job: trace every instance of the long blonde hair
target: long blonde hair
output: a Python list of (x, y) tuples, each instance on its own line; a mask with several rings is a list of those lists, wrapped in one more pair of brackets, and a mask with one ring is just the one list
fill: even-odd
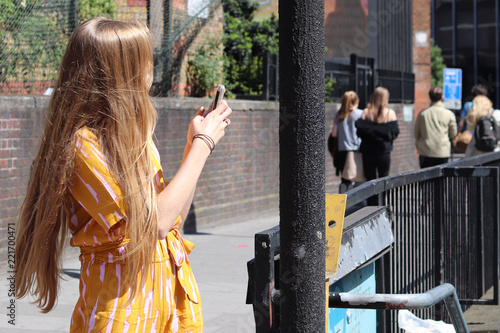
[(355, 91), (346, 91), (343, 96), (341, 100), (341, 107), (337, 114), (338, 119), (339, 121), (343, 121), (354, 109), (354, 108), (359, 101), (359, 98)]
[(478, 120), (480, 117), (491, 114), (493, 110), (491, 100), (487, 97), (483, 95), (479, 95), (474, 98), (472, 102), (472, 106), (468, 112), (466, 118), (467, 116), (467, 127), (470, 131), (474, 131)]
[(388, 106), (390, 96), (389, 92), (386, 88), (382, 87), (377, 87), (374, 91), (370, 102), (367, 107), (370, 113), (371, 120), (378, 122), (382, 120), (384, 115), (384, 111)]
[[(83, 127), (87, 127), (97, 135), (112, 173), (122, 188), (125, 197), (127, 234), (130, 240), (127, 250), (128, 267), (124, 282), (131, 285), (131, 300), (139, 287), (144, 284), (147, 270), (152, 260), (157, 239), (157, 215), (156, 194), (153, 183), (153, 168), (148, 146), (158, 117), (151, 103), (149, 92), (153, 59), (149, 31), (138, 25), (98, 18), (94, 18), (85, 22), (76, 29), (70, 39), (60, 67), (59, 77), (49, 105), (46, 126), (19, 219), (16, 249), (16, 294), (18, 298), (32, 293), (43, 312), (49, 312), (54, 306), (58, 292), (62, 249), (66, 246), (67, 225), (68, 217), (63, 207), (63, 201), (73, 172), (75, 152), (75, 133)], [(137, 281), (137, 276), (142, 276), (141, 283)]]

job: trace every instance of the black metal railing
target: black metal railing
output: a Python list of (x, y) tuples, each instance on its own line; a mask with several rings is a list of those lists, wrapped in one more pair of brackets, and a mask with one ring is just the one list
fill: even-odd
[(390, 103), (414, 103), (414, 97), (415, 75), (407, 72), (387, 70), (376, 68), (374, 59), (359, 57), (353, 54), (351, 55), (349, 63), (341, 63), (337, 60), (327, 59), (325, 62), (325, 75), (333, 81), (333, 90), (328, 97), (339, 101), (343, 95), (345, 91), (352, 90), (356, 91), (359, 97), (360, 107), (365, 107), (367, 104), (375, 87), (382, 86), (388, 89), (390, 93)]
[(338, 99), (341, 98), (345, 91), (356, 90), (356, 86), (355, 73), (352, 69), (352, 66), (349, 64), (339, 63), (334, 61), (326, 60), (325, 63), (325, 73), (326, 77), (330, 79), (332, 83), (333, 87), (333, 91), (329, 92), (326, 92), (330, 98)]
[(335, 100), (339, 101), (345, 92), (351, 90), (356, 91), (359, 97), (359, 103), (361, 107), (365, 107), (368, 102), (374, 89), (378, 85), (377, 80), (375, 62), (373, 58), (358, 57), (356, 54), (351, 54), (349, 64), (337, 62), (339, 60), (325, 59), (325, 74), (333, 83), (333, 91), (327, 93), (329, 98)]
[(278, 100), (279, 90), (279, 68), (278, 55), (276, 54), (266, 53), (264, 60), (264, 100)]
[[(499, 200), (498, 192), (499, 182), (500, 153), (492, 153), (476, 157), (457, 161), (431, 168), (369, 182), (347, 193), (347, 207), (353, 208), (367, 200), (377, 199), (379, 205), (388, 206), (393, 214), (393, 229), (395, 241), (393, 250), (376, 263), (377, 274), (383, 271), (385, 276), (385, 284), (377, 286), (377, 292), (386, 293), (419, 293), (446, 282), (455, 286), (457, 293), (464, 310), (472, 304), (498, 304), (499, 263), (498, 256)], [(448, 320), (441, 306), (420, 311), (419, 315), (432, 318)], [(395, 314), (384, 312), (387, 332), (395, 332), (397, 327)], [(480, 300), (486, 290), (495, 287), (494, 300)]]
[[(338, 59), (325, 59), (325, 76), (331, 80), (333, 90), (327, 92), (328, 98), (339, 102), (345, 92), (351, 90), (356, 91), (359, 97), (360, 103), (360, 107), (365, 107), (368, 102), (375, 87), (380, 86), (386, 87), (390, 92), (390, 103), (414, 103), (415, 74), (406, 72), (386, 70), (376, 68), (374, 58), (369, 58), (359, 57), (354, 54), (343, 62)], [(266, 54), (264, 58), (263, 80), (264, 82), (262, 95), (237, 95), (238, 98), (273, 100), (278, 100), (279, 88), (278, 68), (279, 68), (278, 56), (274, 54)]]
[(386, 88), (390, 91), (390, 99), (391, 103), (413, 103), (414, 99), (415, 83), (415, 74), (406, 72), (378, 69), (377, 72), (378, 78), (377, 85), (382, 86)]
[[(464, 310), (472, 304), (499, 304), (499, 187), (500, 151), (460, 160), (443, 165), (367, 182), (347, 193), (346, 216), (368, 203), (387, 207), (392, 215), (391, 221), (394, 237), (394, 243), (391, 250), (375, 262), (377, 281), (377, 293), (388, 294), (414, 294), (423, 293), (443, 283), (448, 283), (454, 286)], [(274, 270), (259, 287), (252, 282), (248, 286), (255, 286), (254, 294), (260, 296), (263, 305), (271, 315), (260, 320), (274, 319), (273, 328), (279, 327), (276, 314), (278, 304), (272, 304), (271, 295), (264, 292), (275, 290), (280, 272), (274, 264)], [(265, 256), (267, 263), (279, 257), (279, 226), (256, 235), (256, 263), (259, 256)], [(384, 311), (377, 316), (379, 332), (398, 332), (396, 313)], [(441, 305), (416, 311), (417, 316), (439, 320), (451, 321)], [(491, 286), (494, 290), (494, 299), (480, 299)], [(254, 272), (265, 273), (263, 269), (256, 266)]]

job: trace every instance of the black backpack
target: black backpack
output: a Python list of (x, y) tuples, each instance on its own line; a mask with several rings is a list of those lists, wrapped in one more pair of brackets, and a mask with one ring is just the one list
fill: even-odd
[(491, 115), (487, 115), (480, 118), (477, 122), (474, 135), (476, 141), (475, 146), (478, 150), (489, 152), (493, 151), (497, 146), (498, 142), (500, 138), (500, 130), (495, 120)]

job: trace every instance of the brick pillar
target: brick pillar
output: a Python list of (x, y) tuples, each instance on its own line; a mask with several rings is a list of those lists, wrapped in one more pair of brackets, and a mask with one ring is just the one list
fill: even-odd
[[(430, 43), (431, 31), (431, 0), (413, 0), (413, 71), (415, 74), (415, 107), (414, 112), (415, 118), (421, 110), (429, 106), (430, 101), (428, 96), (428, 92), (431, 87), (431, 69), (430, 65), (431, 61), (430, 51), (431, 41)], [(425, 35), (426, 34), (427, 39), (425, 42)]]

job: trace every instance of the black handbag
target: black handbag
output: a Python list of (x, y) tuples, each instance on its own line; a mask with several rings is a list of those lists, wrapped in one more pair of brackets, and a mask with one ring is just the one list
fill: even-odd
[(333, 158), (336, 148), (336, 144), (337, 138), (333, 137), (334, 136), (329, 135), (327, 144), (328, 150), (330, 153)]

